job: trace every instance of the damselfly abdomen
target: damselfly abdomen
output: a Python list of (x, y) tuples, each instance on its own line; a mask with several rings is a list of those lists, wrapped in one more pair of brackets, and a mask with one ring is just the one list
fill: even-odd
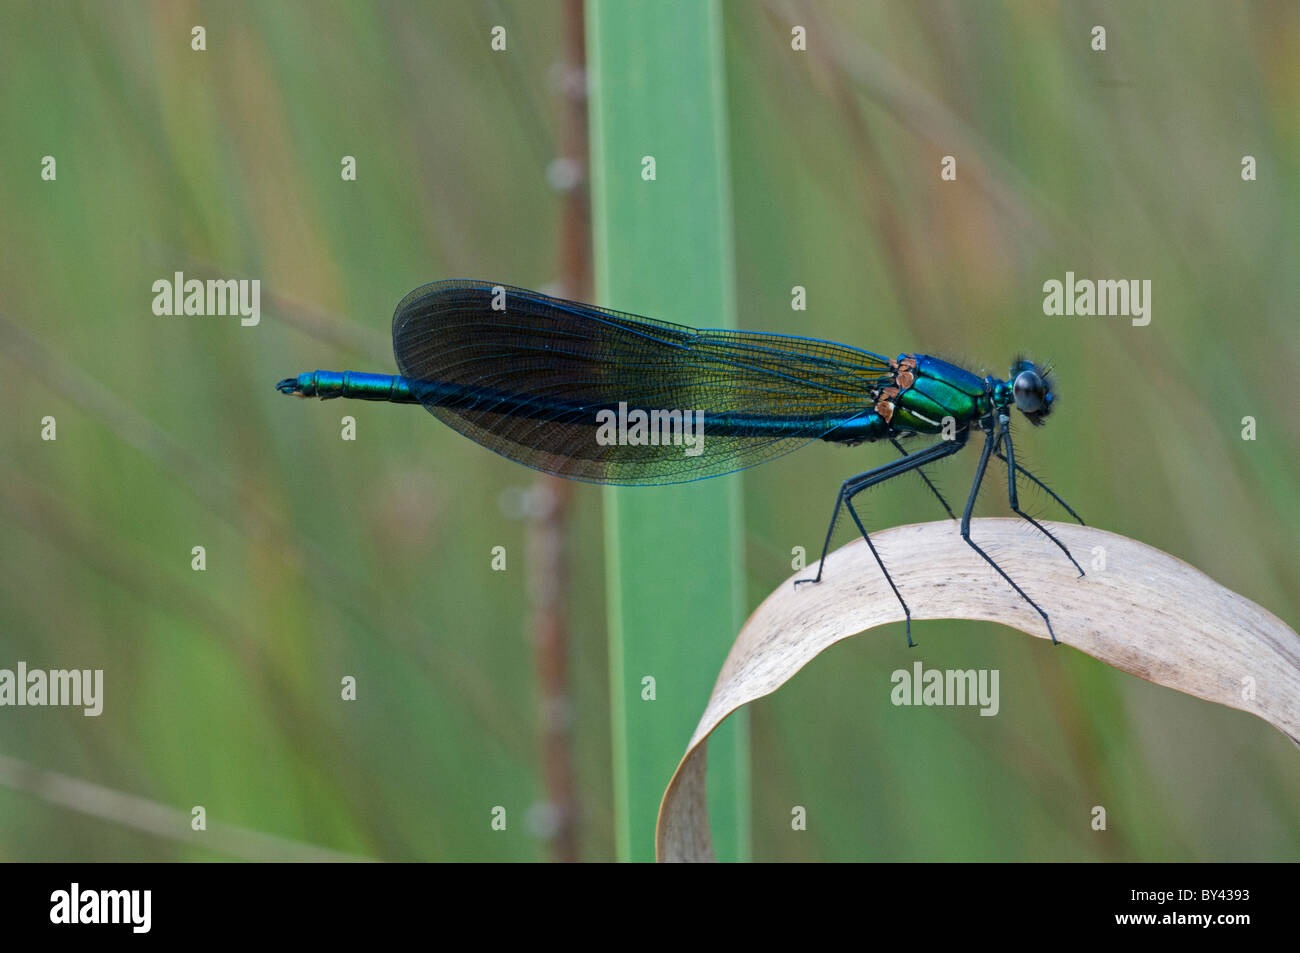
[[(921, 468), (961, 450), (975, 428), (985, 433), (984, 446), (961, 521), (961, 536), (1042, 616), (1055, 643), (1049, 616), (970, 537), (971, 513), (991, 456), (1007, 464), (1010, 507), (1055, 542), (1083, 575), (1064, 543), (1019, 508), (1016, 473), (1041, 486), (1078, 521), (1077, 513), (1015, 461), (1008, 414), (1013, 405), (1037, 426), (1051, 413), (1054, 397), (1049, 376), (1029, 361), (1017, 359), (1006, 381), (976, 374), (936, 358), (908, 353), (892, 359), (849, 346), (787, 335), (726, 330), (699, 330), (492, 283), (456, 280), (432, 283), (414, 290), (399, 303), (393, 319), (393, 345), (399, 375), (314, 371), (278, 382), (281, 393), (326, 399), (341, 397), (421, 404), (447, 425), (504, 457), (548, 473), (582, 481), (624, 485), (665, 484), (712, 477), (753, 466), (814, 440), (845, 444), (888, 441), (904, 456), (845, 480), (839, 491), (816, 576), (800, 582), (818, 582), (841, 506), (847, 509), (904, 609), (910, 646), (910, 613), (852, 503), (855, 496), (870, 487), (915, 469), (954, 519), (955, 514)], [(920, 435), (938, 436), (934, 445), (909, 453), (899, 440)]]

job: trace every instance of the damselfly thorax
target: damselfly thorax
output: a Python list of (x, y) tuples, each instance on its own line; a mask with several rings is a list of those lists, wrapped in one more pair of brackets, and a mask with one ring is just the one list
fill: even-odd
[(827, 435), (825, 439), (852, 445), (903, 436), (953, 434), (958, 427), (964, 428), (993, 412), (993, 398), (986, 380), (956, 365), (924, 355), (904, 354), (889, 362), (891, 375), (888, 381), (873, 387), (871, 409)]

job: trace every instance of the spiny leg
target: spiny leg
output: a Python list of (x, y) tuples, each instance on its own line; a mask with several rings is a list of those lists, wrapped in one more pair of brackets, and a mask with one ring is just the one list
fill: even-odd
[[(1044, 620), (1054, 644), (1058, 644), (1048, 616), (1042, 608), (1028, 596), (990, 556), (970, 538), (970, 522), (972, 513), (994, 444), (997, 439), (997, 427), (988, 430), (970, 493), (961, 520), (960, 535), (979, 555), (995, 569), (998, 573)], [(1003, 427), (1009, 422), (1004, 414), (999, 420)]]
[(825, 542), (817, 574), (814, 578), (795, 580), (795, 585), (820, 582), (840, 506), (845, 505), (904, 610), (909, 647), (915, 645), (910, 636), (910, 610), (899, 592), (863, 524), (851, 503), (852, 498), (866, 489), (913, 469), (955, 453), (964, 445), (968, 436), (968, 431), (962, 431), (957, 439), (936, 444), (846, 480), (840, 488)]
[(817, 574), (814, 578), (795, 580), (795, 585), (820, 582), (821, 576), (840, 508), (847, 496), (896, 476), (954, 453), (964, 445), (970, 432), (963, 430), (955, 440), (944, 441), (854, 476), (844, 481), (839, 491), (824, 543)]
[(1005, 426), (998, 438), (999, 443), (1005, 444), (1007, 453), (1005, 460), (1008, 470), (1008, 484), (1009, 504), (1012, 511), (1023, 518), (1045, 535), (1059, 547), (1078, 571), (1080, 577), (1084, 576), (1084, 572), (1063, 542), (1019, 507), (1016, 477), (1017, 468), (1015, 462), (1014, 450), (1009, 430)]
[(867, 476), (869, 472), (860, 474), (844, 482), (838, 492), (837, 497), (823, 547), (816, 576), (811, 579), (797, 579), (794, 583), (795, 587), (805, 583), (820, 583), (824, 567), (825, 559), (827, 555), (840, 508), (843, 503), (845, 491), (852, 481)]
[[(1081, 525), (1087, 525), (1077, 513), (1060, 497), (1044, 483), (1021, 465), (1015, 464), (1015, 470), (1025, 476), (1055, 500), (1073, 518)], [(999, 446), (995, 447), (994, 452), (1003, 463), (1008, 463), (1007, 457), (1001, 453), (999, 440)]]
[[(852, 493), (845, 498), (844, 503), (860, 532), (870, 549), (881, 570), (899, 602), (905, 614), (905, 632), (909, 647), (915, 647), (916, 643), (912, 639), (910, 633), (910, 626), (911, 618), (910, 609), (898, 589), (857, 513), (852, 504)], [(854, 492), (859, 492), (867, 487), (862, 487)]]
[[(916, 647), (910, 635), (910, 609), (901, 595), (881, 557), (851, 502), (854, 496), (873, 485), (872, 476), (880, 477), (873, 482), (879, 482), (906, 471), (900, 468), (897, 472), (884, 475), (878, 474), (877, 471), (884, 470), (893, 465), (887, 465), (849, 479), (841, 487), (831, 525), (828, 529), (827, 547), (834, 527), (840, 504), (848, 509), (855, 524), (866, 542), (883, 574), (899, 602), (905, 614), (905, 631), (909, 647)], [(796, 580), (795, 584), (820, 581), (826, 553), (824, 549), (817, 577), (813, 579)]]
[[(957, 518), (955, 514), (943, 496), (933, 484), (927, 475), (924, 470), (918, 468), (917, 473), (931, 491), (936, 497), (947, 512), (950, 518), (955, 519)], [(904, 456), (909, 455), (907, 450), (896, 438), (890, 438), (891, 444)]]

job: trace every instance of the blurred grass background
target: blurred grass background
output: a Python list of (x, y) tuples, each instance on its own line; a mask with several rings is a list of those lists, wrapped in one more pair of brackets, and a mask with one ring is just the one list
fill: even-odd
[[(391, 308), (411, 287), (442, 277), (479, 277), (539, 288), (554, 282), (560, 198), (546, 182), (563, 104), (553, 82), (562, 29), (559, 3), (9, 3), (0, 6), (0, 397), (0, 666), (104, 668), (107, 701), (99, 719), (64, 709), (0, 709), (0, 754), (228, 824), (347, 853), (394, 860), (545, 858), (533, 683), (522, 568), (488, 572), (491, 547), (522, 555), (524, 527), (509, 503), (532, 476), (406, 407), (297, 404), (274, 393), (276, 379), (315, 368), (388, 371)], [(1016, 452), (1095, 525), (1165, 548), (1295, 625), (1300, 608), (1296, 577), (1300, 259), (1300, 8), (1291, 3), (723, 3), (740, 326), (828, 338), (884, 352), (937, 352), (1002, 376), (1016, 351), (1055, 362), (1062, 402), (1047, 428), (1021, 433)], [(836, 646), (752, 712), (756, 859), (1281, 860), (1300, 858), (1300, 752), (1265, 723), (1120, 674), (1086, 657), (987, 624), (924, 622), (909, 653), (899, 626)], [(613, 856), (600, 493), (578, 486), (572, 502), (570, 624), (582, 857)], [(749, 607), (789, 575), (792, 546), (816, 553), (839, 481), (882, 460), (880, 448), (811, 447), (744, 476)], [(0, 857), (15, 860), (226, 859), (239, 854), (213, 833), (207, 847), (161, 838), (0, 786)], [(889, 673), (919, 660), (928, 667), (1000, 669), (1002, 713), (891, 707)], [(152, 315), (152, 283), (177, 271), (261, 278), (263, 321)], [(1041, 284), (1065, 275), (1153, 280), (1152, 322), (1043, 316)], [(917, 480), (871, 493), (863, 513), (876, 527), (940, 516)], [(975, 455), (962, 454), (933, 474), (951, 498), (962, 499)], [(809, 27), (809, 52), (790, 51), (791, 24)], [(958, 182), (939, 182), (940, 158), (957, 156)], [(791, 806), (808, 807), (810, 830), (789, 830)], [(358, 701), (338, 700), (342, 675), (358, 677)], [(340, 181), (341, 156), (358, 157), (358, 182)], [(490, 52), (489, 30), (507, 26), (508, 52)], [(358, 419), (356, 443), (338, 439), (343, 413)], [(1092, 25), (1107, 27), (1108, 51), (1089, 50)], [(1257, 157), (1259, 181), (1240, 180), (1242, 155)], [(1089, 830), (1092, 806), (1106, 806), (1109, 831)], [(791, 286), (808, 288), (808, 311), (790, 310)], [(487, 826), (494, 805), (509, 809), (507, 832)], [(193, 25), (206, 26), (208, 52), (190, 51)], [(207, 547), (207, 572), (190, 571), (192, 546)], [(40, 180), (42, 156), (57, 158), (57, 182)], [(1041, 495), (1029, 495), (1031, 513), (1058, 519)], [(39, 439), (44, 416), (57, 418), (58, 441)], [(1258, 420), (1258, 440), (1240, 439), (1244, 415)], [(998, 485), (982, 512), (1003, 512)]]

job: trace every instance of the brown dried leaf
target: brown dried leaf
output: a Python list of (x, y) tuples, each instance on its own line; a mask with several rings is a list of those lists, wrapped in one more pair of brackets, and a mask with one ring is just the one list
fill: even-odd
[[(1059, 640), (1124, 671), (1195, 696), (1255, 714), (1300, 743), (1300, 636), (1275, 616), (1178, 559), (1142, 543), (1098, 529), (1058, 523), (1045, 523), (1069, 547), (1088, 573), (1081, 579), (1057, 548), (1021, 519), (974, 520), (971, 534), (1050, 615)], [(775, 690), (832, 643), (902, 617), (902, 610), (862, 539), (829, 554), (822, 583), (794, 588), (791, 580), (815, 573), (815, 565), (784, 583), (763, 602), (744, 625), (718, 677), (712, 696), (661, 803), (657, 832), (657, 856), (664, 861), (713, 860), (705, 796), (705, 752), (708, 735), (735, 709)], [(958, 618), (999, 622), (1043, 639), (1049, 637), (1041, 618), (960, 538), (955, 521), (900, 526), (872, 536), (916, 620)], [(1096, 546), (1104, 552), (1105, 570), (1092, 569)]]

